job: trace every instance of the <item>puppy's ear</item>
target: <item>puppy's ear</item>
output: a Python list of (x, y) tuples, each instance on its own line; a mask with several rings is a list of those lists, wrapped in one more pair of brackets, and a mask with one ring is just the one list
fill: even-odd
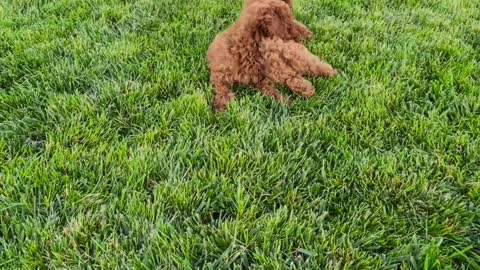
[(284, 2), (288, 4), (291, 9), (293, 6), (293, 0), (283, 0)]

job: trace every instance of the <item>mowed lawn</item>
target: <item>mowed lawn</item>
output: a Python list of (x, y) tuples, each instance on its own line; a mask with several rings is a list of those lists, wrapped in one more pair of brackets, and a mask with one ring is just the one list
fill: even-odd
[(305, 46), (342, 71), (334, 80), (313, 79), (318, 94), (308, 101), (282, 89), (294, 101), (288, 106), (278, 105), (248, 89), (237, 88), (238, 97), (225, 114), (212, 114), (209, 101), (213, 95), (204, 53), (216, 34), (235, 20), (242, 6), (241, 0), (0, 0), (0, 269), (480, 269), (480, 0), (296, 0), (294, 15), (317, 34)]

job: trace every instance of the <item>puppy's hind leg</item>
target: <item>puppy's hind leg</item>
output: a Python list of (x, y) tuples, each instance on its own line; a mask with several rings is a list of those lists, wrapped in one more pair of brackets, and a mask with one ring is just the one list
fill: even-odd
[(285, 84), (293, 91), (299, 95), (303, 96), (308, 98), (313, 96), (315, 93), (315, 89), (311, 83), (307, 80), (299, 76), (295, 76), (297, 77), (290, 77), (285, 80)]
[(259, 92), (264, 95), (272, 97), (276, 102), (280, 103), (284, 102), (288, 99), (287, 98), (275, 88), (275, 83), (269, 79), (265, 78), (267, 79), (262, 80), (260, 84), (257, 87)]
[(276, 83), (285, 85), (294, 92), (299, 95), (306, 97), (312, 97), (315, 93), (315, 89), (311, 83), (302, 77), (300, 73), (299, 73), (290, 66), (282, 59), (276, 58), (272, 64), (272, 62), (268, 63), (274, 66), (267, 69), (267, 76)]

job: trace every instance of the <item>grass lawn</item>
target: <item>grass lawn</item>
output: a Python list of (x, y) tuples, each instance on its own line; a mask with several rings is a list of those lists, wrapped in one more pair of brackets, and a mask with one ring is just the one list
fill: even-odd
[(295, 16), (317, 34), (305, 46), (342, 71), (334, 80), (313, 79), (318, 94), (309, 101), (292, 95), (293, 103), (287, 108), (244, 88), (237, 89), (238, 97), (225, 114), (213, 115), (209, 104), (212, 93), (204, 54), (213, 37), (236, 19), (241, 7), (241, 0), (0, 0), (0, 269), (334, 269), (480, 269), (480, 0), (296, 0)]

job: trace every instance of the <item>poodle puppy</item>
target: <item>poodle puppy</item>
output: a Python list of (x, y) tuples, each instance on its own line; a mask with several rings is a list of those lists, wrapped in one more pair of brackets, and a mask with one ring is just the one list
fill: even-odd
[(235, 84), (240, 84), (254, 87), (262, 94), (273, 97), (278, 103), (286, 99), (275, 87), (276, 84), (287, 85), (293, 92), (306, 97), (310, 97), (315, 93), (315, 89), (307, 80), (303, 79), (302, 75), (321, 75), (329, 77), (336, 75), (336, 70), (312, 54), (300, 43), (303, 38), (308, 38), (313, 35), (305, 26), (293, 18), (292, 7), (292, 0), (245, 0), (242, 13), (238, 20), (225, 31), (219, 34), (212, 43), (207, 52), (207, 59), (210, 71), (210, 79), (214, 88), (213, 107), (215, 111), (223, 112), (234, 95), (229, 88)]

